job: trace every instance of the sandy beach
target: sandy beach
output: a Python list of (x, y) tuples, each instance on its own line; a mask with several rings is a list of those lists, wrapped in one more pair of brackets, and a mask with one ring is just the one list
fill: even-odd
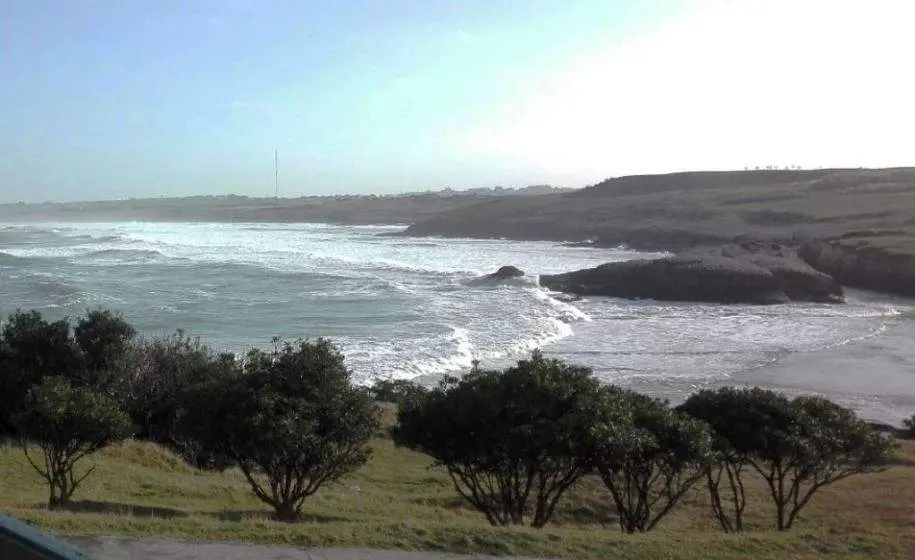
[(859, 415), (868, 420), (901, 425), (902, 420), (915, 414), (915, 322), (912, 317), (902, 317), (875, 336), (818, 351), (791, 354), (771, 365), (759, 368), (734, 376), (734, 381), (774, 388), (789, 394), (818, 393), (859, 411)]

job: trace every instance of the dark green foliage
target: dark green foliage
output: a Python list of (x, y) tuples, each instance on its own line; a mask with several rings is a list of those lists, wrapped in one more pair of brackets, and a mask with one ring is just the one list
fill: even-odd
[(0, 334), (0, 432), (8, 437), (16, 434), (12, 417), (23, 411), (26, 394), (31, 386), (50, 376), (61, 376), (71, 379), (78, 377), (83, 368), (82, 359), (78, 348), (72, 339), (69, 321), (63, 320), (51, 323), (45, 321), (37, 311), (18, 311), (9, 317)]
[(129, 382), (136, 364), (135, 329), (118, 313), (106, 310), (99, 309), (87, 312), (86, 317), (78, 319), (74, 331), (74, 339), (82, 354), (84, 368), (82, 373), (84, 377), (79, 384), (95, 387), (122, 399), (129, 387)]
[(220, 379), (236, 377), (240, 372), (234, 356), (230, 354), (216, 354), (196, 339), (185, 336), (181, 330), (170, 336), (153, 339), (141, 345), (137, 351), (137, 366), (128, 401), (128, 409), (135, 427), (138, 438), (156, 442), (167, 446), (183, 456), (185, 460), (197, 467), (222, 468), (227, 464), (224, 457), (202, 452), (194, 441), (178, 430), (178, 421), (187, 408), (190, 395), (199, 387)]
[(914, 415), (908, 419), (903, 420), (904, 434), (902, 437), (910, 439), (915, 439), (915, 415)]
[[(726, 461), (733, 472), (737, 465), (751, 465), (765, 480), (776, 508), (776, 528), (780, 531), (788, 531), (818, 489), (853, 475), (881, 469), (896, 448), (896, 442), (875, 432), (851, 411), (820, 397), (801, 397), (791, 400), (780, 394), (762, 389), (737, 389), (725, 388), (715, 392), (703, 392), (690, 399), (684, 406), (685, 411), (710, 423), (718, 436), (717, 449), (726, 451), (726, 455), (718, 454), (719, 470)], [(731, 494), (742, 493), (742, 485), (731, 482)], [(716, 514), (727, 530), (721, 516), (727, 516), (721, 507)], [(715, 504), (717, 490), (713, 485), (710, 489)]]
[(588, 470), (588, 459), (581, 454), (599, 387), (590, 370), (547, 359), (535, 352), (532, 357), (503, 372), (481, 370), (477, 367), (461, 380), (451, 379), (422, 398), (406, 401), (399, 414), (399, 424), (394, 431), (395, 442), (430, 455), (438, 465), (446, 468), (458, 493), (494, 525), (524, 524), (529, 516), (531, 527), (541, 527), (547, 523), (563, 493)]
[(371, 396), (367, 390), (354, 387), (342, 356), (329, 341), (319, 340), (279, 346), (271, 353), (254, 350), (247, 355), (243, 375), (218, 379), (197, 389), (182, 423), (185, 431), (204, 449), (211, 453), (231, 457), (243, 472), (257, 497), (274, 508), (277, 520), (293, 521), (298, 518), (305, 500), (325, 484), (336, 480), (363, 465), (370, 455), (369, 440), (377, 431), (378, 425)]
[(406, 380), (400, 380), (382, 379), (377, 381), (372, 385), (371, 390), (374, 400), (378, 402), (385, 402), (398, 404), (402, 404), (409, 399), (420, 398), (427, 392), (426, 388), (412, 381)]
[(707, 425), (670, 409), (666, 402), (633, 392), (613, 387), (604, 387), (602, 391), (602, 402), (590, 433), (592, 439), (587, 453), (600, 477), (611, 494), (618, 513), (621, 529), (627, 533), (650, 531), (677, 504), (685, 493), (702, 478), (712, 457), (712, 437)]
[(79, 347), (83, 352), (87, 368), (95, 370), (106, 370), (118, 365), (122, 356), (128, 353), (136, 335), (136, 331), (120, 314), (107, 310), (99, 309), (87, 312), (86, 317), (79, 319), (74, 330), (75, 339)]
[[(74, 469), (78, 461), (112, 443), (129, 437), (132, 431), (129, 419), (114, 400), (85, 388), (73, 388), (66, 379), (59, 377), (47, 377), (29, 391), (25, 399), (26, 409), (15, 417), (22, 447), (29, 462), (49, 485), (49, 505), (53, 508), (67, 503), (79, 485), (92, 472), (94, 466), (81, 475), (76, 475)], [(36, 463), (29, 452), (29, 445), (36, 445), (42, 450), (44, 458), (43, 464)]]
[(757, 388), (740, 389), (725, 387), (714, 391), (705, 389), (689, 397), (678, 409), (683, 412), (710, 425), (714, 433), (714, 461), (706, 472), (706, 476), (713, 514), (725, 532), (740, 532), (744, 530), (743, 515), (747, 504), (743, 474), (752, 453), (762, 441), (758, 437), (768, 432), (770, 419), (781, 415), (776, 412), (788, 406), (788, 400), (777, 394)]
[(791, 402), (790, 410), (794, 425), (784, 442), (751, 457), (750, 463), (766, 480), (777, 509), (776, 527), (781, 531), (789, 530), (800, 512), (818, 489), (853, 475), (872, 472), (883, 467), (897, 447), (897, 443), (891, 438), (876, 433), (851, 411), (820, 397), (798, 397)]

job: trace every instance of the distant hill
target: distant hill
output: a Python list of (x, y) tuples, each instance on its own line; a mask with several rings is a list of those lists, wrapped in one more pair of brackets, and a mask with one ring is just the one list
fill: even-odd
[(455, 192), (451, 193), (433, 192), (394, 196), (356, 195), (322, 196), (295, 198), (251, 198), (243, 196), (205, 196), (68, 203), (15, 204), (0, 205), (0, 220), (9, 221), (134, 221), (285, 222), (315, 222), (345, 224), (411, 224), (454, 209), (486, 200), (492, 200), (513, 196), (492, 191), (484, 193)]
[(564, 241), (594, 239), (605, 244), (626, 243), (634, 247), (674, 249), (698, 244), (724, 242), (740, 235), (784, 241), (844, 235), (850, 238), (867, 238), (868, 242), (887, 246), (908, 245), (902, 238), (915, 237), (915, 168), (868, 170), (779, 170), (683, 173), (619, 177), (576, 191), (535, 197), (483, 200), (471, 206), (463, 206), (411, 226), (405, 233), (412, 235), (499, 237)]
[(810, 264), (833, 275), (845, 284), (915, 296), (915, 168), (880, 169), (772, 170), (721, 172), (698, 172), (620, 177), (568, 193), (484, 200), (472, 205), (458, 207), (406, 228), (405, 235), (479, 237), (564, 241), (592, 241), (597, 245), (615, 246), (622, 243), (638, 249), (663, 249), (674, 250), (729, 242), (739, 237), (784, 243), (799, 249)]

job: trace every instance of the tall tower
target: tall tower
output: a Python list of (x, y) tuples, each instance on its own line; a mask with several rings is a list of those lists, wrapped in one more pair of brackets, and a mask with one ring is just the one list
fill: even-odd
[(278, 199), (278, 151), (279, 150), (275, 149), (275, 198)]

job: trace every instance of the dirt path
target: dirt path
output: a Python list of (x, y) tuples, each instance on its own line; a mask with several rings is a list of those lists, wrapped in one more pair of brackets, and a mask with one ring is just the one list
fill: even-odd
[[(247, 560), (251, 559), (274, 560), (497, 560), (493, 557), (440, 554), (436, 553), (355, 549), (300, 549), (288, 547), (274, 547), (229, 543), (197, 543), (173, 540), (139, 539), (119, 537), (89, 537), (67, 536), (58, 538), (75, 546), (97, 560)], [(512, 559), (504, 558), (499, 560), (534, 560), (538, 559), (517, 557)]]

